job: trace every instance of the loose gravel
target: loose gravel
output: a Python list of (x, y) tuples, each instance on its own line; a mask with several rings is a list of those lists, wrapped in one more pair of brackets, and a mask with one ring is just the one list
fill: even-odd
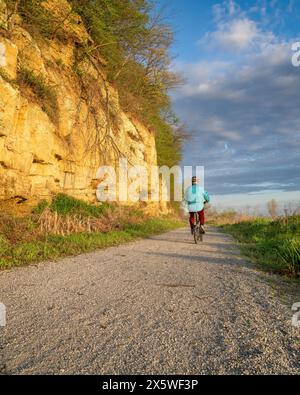
[(125, 245), (62, 260), (0, 272), (0, 301), (7, 306), (7, 326), (0, 329), (0, 369), (3, 374), (300, 374), (300, 330), (291, 325), (292, 315), (291, 307), (282, 301), (274, 285), (282, 280), (256, 270), (242, 258), (233, 239), (220, 233), (215, 229), (210, 229), (202, 245), (194, 245), (189, 230), (183, 229)]

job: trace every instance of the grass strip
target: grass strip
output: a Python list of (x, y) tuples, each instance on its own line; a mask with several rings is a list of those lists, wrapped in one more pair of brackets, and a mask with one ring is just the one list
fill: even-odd
[(68, 256), (74, 256), (96, 250), (115, 246), (149, 236), (159, 234), (179, 228), (185, 225), (182, 221), (162, 218), (160, 219), (150, 219), (140, 224), (133, 224), (125, 225), (122, 230), (113, 231), (106, 233), (84, 233), (72, 234), (67, 236), (53, 235), (48, 235), (36, 240), (29, 242), (22, 242), (14, 246), (10, 246), (3, 238), (0, 238), (0, 269), (5, 269), (17, 266), (21, 266), (48, 260), (54, 260)]
[(300, 215), (284, 218), (275, 220), (267, 219), (258, 219), (253, 221), (243, 222), (236, 224), (221, 226), (221, 230), (225, 233), (231, 234), (236, 239), (240, 242), (242, 252), (262, 269), (269, 272), (277, 273), (288, 276), (298, 278), (300, 277)]

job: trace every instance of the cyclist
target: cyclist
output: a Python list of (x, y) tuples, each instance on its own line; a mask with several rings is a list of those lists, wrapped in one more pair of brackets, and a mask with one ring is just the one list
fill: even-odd
[(204, 205), (210, 202), (210, 197), (208, 193), (198, 183), (197, 177), (192, 177), (192, 185), (186, 190), (185, 195), (185, 200), (188, 206), (188, 210), (190, 214), (190, 223), (192, 235), (194, 230), (195, 222), (195, 214), (198, 213), (200, 218), (200, 224), (203, 234), (205, 234), (205, 230), (204, 226), (205, 224)]

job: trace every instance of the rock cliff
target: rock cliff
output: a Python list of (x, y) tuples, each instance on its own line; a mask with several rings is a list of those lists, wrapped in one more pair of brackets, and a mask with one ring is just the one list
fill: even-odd
[[(60, 28), (64, 32), (65, 41), (49, 40), (32, 35), (24, 26), (19, 15), (13, 15), (9, 17), (5, 1), (0, 0), (0, 201), (33, 202), (43, 199), (47, 199), (60, 191), (91, 202), (96, 201), (96, 172), (100, 165), (115, 165), (120, 157), (126, 157), (131, 164), (142, 165), (149, 168), (157, 163), (157, 159), (154, 133), (132, 116), (121, 109), (116, 89), (107, 80), (105, 73), (105, 61), (88, 54), (85, 59), (78, 60), (78, 48), (91, 39), (88, 34), (79, 16), (73, 14), (70, 19), (70, 4), (64, 0), (49, 0), (44, 2), (44, 6), (54, 14), (66, 15)], [(153, 212), (167, 208), (163, 204), (151, 204), (147, 205)]]

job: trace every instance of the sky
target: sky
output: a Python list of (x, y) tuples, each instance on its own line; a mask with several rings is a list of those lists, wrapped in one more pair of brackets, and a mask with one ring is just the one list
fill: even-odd
[[(274, 197), (278, 202), (300, 203), (300, 67), (294, 67), (292, 63), (292, 44), (300, 41), (300, 0), (168, 0), (169, 20), (175, 32), (175, 42), (172, 48), (174, 59), (172, 67), (184, 76), (184, 84), (172, 93), (174, 110), (192, 133), (192, 139), (185, 144), (182, 164), (190, 166), (205, 166), (205, 186), (212, 196), (215, 204), (227, 207), (246, 206), (262, 206)], [(165, 4), (167, 0), (160, 0)]]

